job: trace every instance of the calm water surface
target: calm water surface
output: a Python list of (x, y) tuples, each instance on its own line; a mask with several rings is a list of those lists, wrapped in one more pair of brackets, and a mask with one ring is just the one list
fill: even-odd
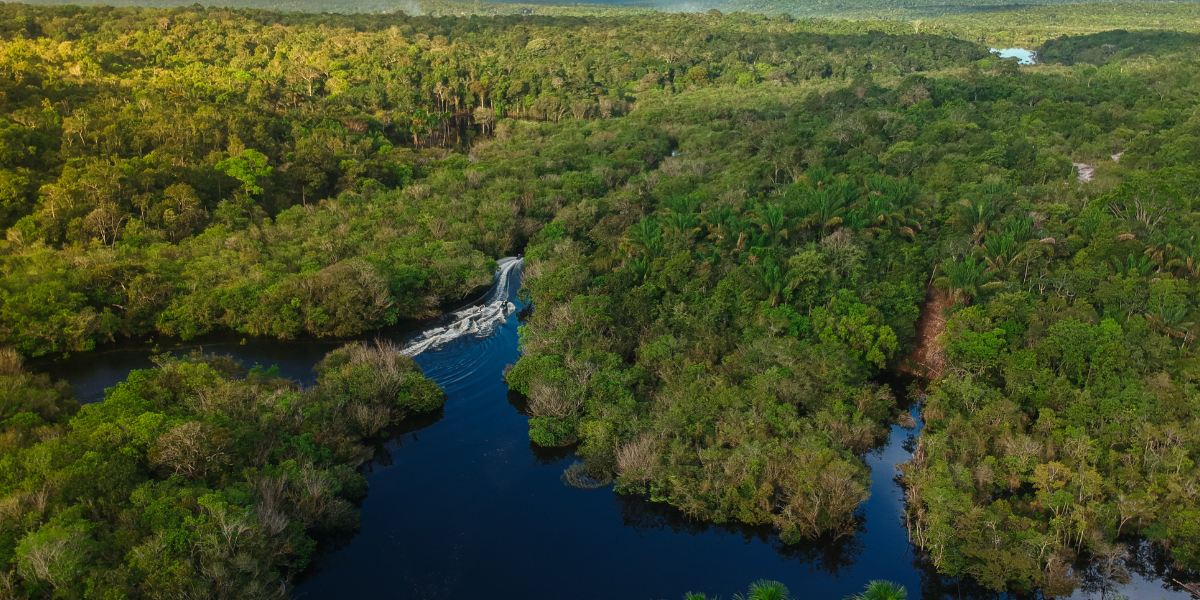
[[(969, 584), (939, 579), (911, 552), (903, 521), (903, 493), (894, 480), (894, 465), (909, 458), (915, 433), (893, 426), (887, 444), (866, 458), (872, 472), (871, 499), (861, 508), (862, 524), (853, 538), (784, 547), (768, 529), (698, 523), (660, 505), (614, 495), (610, 488), (584, 491), (563, 486), (561, 472), (574, 461), (566, 450), (548, 451), (530, 447), (520, 399), (510, 396), (502, 378), (504, 368), (518, 359), (518, 319), (514, 316), (488, 339), (463, 339), (415, 358), (427, 374), (444, 387), (449, 398), (442, 412), (403, 424), (408, 430), (389, 442), (366, 469), (371, 491), (362, 506), (362, 530), (343, 539), (325, 542), (313, 568), (297, 581), (294, 599), (379, 598), (416, 599), (677, 599), (689, 590), (729, 598), (760, 577), (782, 581), (800, 598), (839, 600), (858, 591), (871, 579), (888, 579), (907, 586), (911, 598), (962, 598), (985, 595)], [(82, 401), (103, 400), (103, 389), (123, 380), (131, 369), (151, 367), (149, 347), (82, 354), (65, 361), (40, 364), (41, 369), (70, 381)], [(278, 365), (282, 374), (308, 385), (314, 381), (312, 366), (339, 343), (217, 340), (202, 345), (205, 352), (229, 353), (248, 365)], [(1138, 600), (1184, 599), (1186, 595), (1165, 589), (1157, 579), (1140, 577), (1120, 592)], [(516, 303), (516, 285), (509, 294)]]
[(1036, 63), (1036, 51), (1026, 49), (1013, 47), (1015, 48), (988, 48), (991, 52), (996, 54), (1001, 58), (1017, 58), (1019, 64), (1026, 65), (1031, 65)]

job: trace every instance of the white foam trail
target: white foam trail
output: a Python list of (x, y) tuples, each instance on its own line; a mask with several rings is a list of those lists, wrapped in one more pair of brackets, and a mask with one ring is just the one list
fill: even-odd
[(515, 269), (523, 263), (523, 259), (518, 257), (506, 257), (497, 261), (498, 269), (497, 282), (485, 296), (482, 304), (468, 307), (450, 314), (453, 320), (448, 325), (431, 327), (418, 335), (400, 352), (411, 357), (429, 350), (433, 350), (465, 335), (473, 335), (477, 337), (489, 337), (516, 312), (516, 306), (509, 300), (511, 283)]

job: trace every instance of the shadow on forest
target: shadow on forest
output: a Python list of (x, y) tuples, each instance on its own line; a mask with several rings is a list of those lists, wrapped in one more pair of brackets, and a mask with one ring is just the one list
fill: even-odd
[(1081, 63), (1102, 66), (1116, 60), (1143, 54), (1158, 56), (1187, 52), (1194, 53), (1200, 46), (1200, 34), (1169, 31), (1143, 32), (1131, 32), (1123, 30), (1114, 30), (1105, 32), (1080, 36), (1065, 36), (1047, 41), (1044, 45), (1037, 49), (1038, 60), (1045, 63), (1058, 63), (1066, 65)]

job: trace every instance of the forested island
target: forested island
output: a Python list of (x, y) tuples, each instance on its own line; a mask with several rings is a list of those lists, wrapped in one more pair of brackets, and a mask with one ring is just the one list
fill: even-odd
[[(38, 598), (285, 598), (323, 536), (355, 529), (366, 482), (359, 469), (406, 416), (438, 410), (446, 396), (397, 345), (367, 339), (380, 328), (430, 319), (480, 294), (504, 257), (524, 255), (522, 353), (505, 378), (522, 397), (534, 446), (571, 449), (579, 476), (674, 508), (695, 521), (770, 526), (784, 545), (852, 537), (869, 490), (865, 459), (893, 424), (914, 424), (905, 397), (919, 400), (924, 428), (902, 473), (909, 542), (939, 576), (969, 581), (992, 594), (1070, 596), (1088, 568), (1117, 580), (1130, 545), (1147, 543), (1183, 580), (1200, 568), (1200, 359), (1196, 352), (1200, 306), (1200, 4), (1075, 5), (897, 21), (825, 20), (713, 10), (679, 14), (577, 5), (541, 14), (465, 15), (449, 1), (431, 15), (299, 13), (252, 9), (0, 5), (0, 345), (0, 596)], [(213, 336), (347, 340), (318, 364), (313, 387), (211, 353), (165, 353), (106, 393), (104, 401), (80, 406), (68, 386), (29, 367), (112, 346)], [(990, 44), (1026, 43), (1039, 64), (997, 57)], [(749, 597), (777, 598), (783, 584), (756, 582)], [(916, 376), (912, 389), (895, 389), (897, 372)]]

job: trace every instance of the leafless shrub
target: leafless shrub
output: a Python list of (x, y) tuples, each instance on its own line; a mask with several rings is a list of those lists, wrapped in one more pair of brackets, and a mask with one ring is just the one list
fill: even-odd
[(329, 505), (333, 499), (330, 493), (331, 483), (329, 476), (325, 471), (315, 470), (307, 470), (301, 475), (302, 479), (292, 485), (292, 495), (296, 516), (306, 527), (310, 527), (321, 521), (328, 511)]
[(746, 192), (744, 188), (737, 187), (739, 188), (731, 188), (726, 190), (719, 195), (720, 206), (733, 206), (740, 205), (746, 198)]
[(865, 254), (863, 250), (855, 241), (851, 233), (845, 229), (839, 229), (821, 241), (822, 248), (830, 258), (830, 265), (835, 273), (841, 276), (847, 276), (860, 265)]
[(899, 104), (903, 106), (910, 106), (930, 99), (931, 95), (928, 89), (921, 85), (914, 85), (899, 96)]
[(615, 451), (616, 469), (618, 474), (627, 479), (640, 482), (644, 484), (651, 479), (658, 460), (654, 439), (649, 436), (644, 436), (622, 445)]
[(522, 282), (540, 277), (543, 273), (545, 266), (544, 261), (537, 259), (527, 259), (523, 268), (522, 269)]
[(348, 408), (347, 412), (350, 419), (360, 430), (364, 438), (370, 438), (391, 423), (391, 408), (385, 405), (375, 404), (364, 404), (360, 402), (355, 402)]
[(0, 350), (0, 376), (14, 377), (20, 375), (23, 369), (23, 360), (19, 353), (13, 348), (9, 347), (2, 347)]
[(664, 158), (660, 165), (660, 171), (664, 174), (670, 176), (678, 176), (684, 174), (687, 166), (684, 159), (677, 156), (672, 156)]
[(150, 453), (150, 464), (157, 468), (186, 476), (192, 479), (199, 479), (205, 477), (211, 469), (225, 463), (228, 459), (226, 448), (229, 433), (210, 424), (191, 421), (180, 425), (159, 437)]
[(396, 344), (388, 340), (377, 339), (371, 344), (360, 342), (349, 344), (331, 353), (326, 360), (336, 355), (343, 356), (347, 360), (340, 368), (344, 369), (359, 366), (368, 366), (372, 372), (372, 389), (359, 391), (358, 396), (359, 400), (371, 403), (385, 403), (389, 404), (395, 400), (399, 391), (406, 381), (408, 369), (406, 363), (411, 363), (411, 359), (403, 355)]
[(54, 496), (55, 490), (47, 484), (43, 484), (43, 487), (38, 491), (23, 495), (22, 501), (28, 504), (39, 514), (44, 514), (49, 500)]
[(26, 597), (22, 594), (18, 594), (16, 587), (16, 582), (15, 573), (0, 573), (0, 600), (15, 600)]
[(428, 227), (431, 236), (435, 239), (439, 240), (443, 239), (450, 229), (446, 220), (441, 218), (435, 218), (428, 223)]
[(575, 102), (570, 104), (570, 109), (573, 117), (580, 120), (588, 118), (592, 112), (594, 104), (590, 102)]
[(795, 479), (783, 482), (787, 500), (775, 518), (776, 525), (784, 529), (796, 527), (806, 536), (813, 537), (827, 532), (836, 538), (853, 533), (855, 524), (853, 514), (857, 507), (867, 498), (867, 488), (854, 479), (849, 469), (845, 465), (834, 463), (822, 471), (815, 482)]
[(414, 184), (407, 187), (404, 192), (411, 200), (422, 200), (428, 197), (430, 190), (429, 186), (422, 184)]
[(830, 420), (826, 426), (827, 432), (832, 439), (854, 452), (861, 454), (870, 449), (883, 432), (881, 427), (870, 421), (855, 423), (848, 423), (836, 420)]
[(69, 551), (66, 546), (54, 543), (42, 543), (31, 547), (22, 562), (22, 575), (35, 580), (46, 581), (53, 581), (52, 569), (65, 558)]
[(1022, 466), (1027, 464), (1040, 454), (1042, 450), (1042, 444), (1030, 436), (1024, 435), (1018, 435), (1006, 444), (1004, 450), (1006, 456), (1014, 459)]
[(58, 588), (68, 583), (73, 571), (69, 565), (83, 563), (88, 552), (85, 546), (87, 535), (81, 527), (75, 527), (65, 531), (57, 539), (45, 540), (31, 545), (25, 555), (21, 557), (17, 571), (26, 578), (50, 583), (53, 587)]
[(0, 524), (10, 524), (18, 522), (24, 514), (19, 497), (13, 496), (8, 496), (0, 500)]
[(62, 435), (63, 431), (58, 426), (41, 426), (36, 428), (32, 432), (33, 436), (41, 443), (45, 443), (56, 439)]
[(661, 77), (658, 73), (648, 73), (642, 77), (637, 86), (637, 91), (641, 92), (646, 90), (653, 86), (658, 85)]
[(981, 464), (972, 469), (972, 475), (977, 484), (982, 488), (984, 488), (991, 485), (994, 480), (994, 469), (991, 465), (985, 464)]
[(89, 231), (99, 236), (103, 244), (115, 243), (122, 225), (129, 217), (128, 213), (120, 212), (115, 205), (106, 205), (97, 208), (87, 215), (84, 221), (84, 227)]
[(600, 117), (607, 119), (620, 114), (627, 109), (627, 103), (617, 99), (609, 97), (601, 97), (599, 100)]
[(1072, 568), (1076, 558), (1075, 553), (1068, 548), (1063, 548), (1051, 555), (1047, 561), (1044, 569), (1040, 586), (1047, 597), (1067, 597), (1073, 595), (1081, 582), (1081, 576)]
[[(377, 269), (367, 261), (357, 258), (331, 265), (301, 281), (300, 285), (316, 305), (338, 304), (338, 306), (326, 306), (326, 311), (340, 310), (357, 317), (363, 325), (376, 323), (391, 306), (393, 302), (387, 279), (379, 273)], [(345, 300), (351, 293), (354, 297), (352, 303)]]
[(531, 387), (528, 408), (531, 417), (547, 417), (564, 418), (575, 414), (580, 407), (582, 401), (570, 399), (556, 387), (538, 378)]
[(1147, 200), (1143, 200), (1138, 196), (1131, 202), (1123, 203), (1113, 202), (1109, 204), (1109, 208), (1113, 215), (1123, 219), (1139, 222), (1146, 226), (1152, 234), (1158, 225), (1167, 217), (1170, 212), (1169, 208), (1157, 205)]
[(597, 365), (593, 362), (576, 358), (574, 355), (568, 355), (565, 359), (565, 364), (570, 372), (573, 379), (576, 383), (582, 387), (586, 387), (597, 371)]
[(258, 404), (259, 393), (257, 389), (243, 385), (237, 382), (221, 381), (212, 386), (198, 391), (196, 395), (187, 401), (194, 411), (201, 414), (210, 414), (221, 412), (236, 418), (250, 414)]
[(570, 305), (564, 304), (556, 304), (547, 314), (547, 318), (545, 322), (547, 330), (569, 329), (575, 322)]
[(288, 478), (287, 472), (285, 470), (278, 478), (267, 476), (263, 476), (258, 479), (256, 483), (261, 499), (259, 506), (259, 510), (268, 512), (279, 511), (286, 497)]

